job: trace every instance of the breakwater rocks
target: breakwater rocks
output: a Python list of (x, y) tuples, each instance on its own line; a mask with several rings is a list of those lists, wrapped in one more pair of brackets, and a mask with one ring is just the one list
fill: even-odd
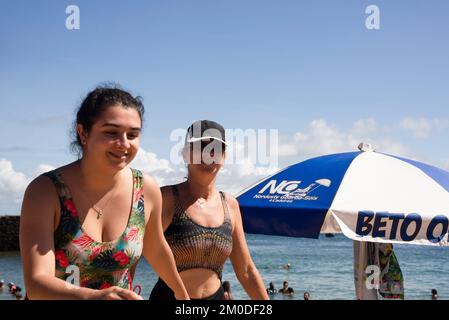
[(19, 251), (19, 234), (20, 216), (0, 216), (0, 251)]

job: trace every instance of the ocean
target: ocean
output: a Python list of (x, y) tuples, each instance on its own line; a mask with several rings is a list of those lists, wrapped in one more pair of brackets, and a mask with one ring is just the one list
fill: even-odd
[[(321, 235), (319, 239), (310, 239), (257, 235), (246, 235), (252, 257), (267, 286), (269, 282), (273, 282), (278, 289), (282, 287), (282, 282), (286, 280), (296, 293), (293, 297), (284, 297), (278, 294), (271, 297), (275, 299), (302, 299), (304, 290), (310, 292), (311, 299), (319, 300), (326, 299), (336, 300), (345, 299), (355, 299), (355, 294), (353, 276), (353, 250), (352, 241), (341, 235), (329, 238)], [(437, 289), (440, 299), (449, 299), (449, 248), (401, 244), (394, 247), (404, 276), (405, 294), (405, 299), (430, 299), (430, 292), (432, 288)], [(12, 281), (23, 288), (23, 280), (20, 253), (0, 253), (0, 278), (7, 283)], [(134, 283), (142, 286), (142, 296), (147, 299), (158, 278), (146, 261), (142, 258), (137, 269)], [(235, 299), (249, 299), (245, 292), (234, 275), (231, 263), (228, 260), (224, 267), (223, 280), (230, 280), (232, 293)], [(0, 300), (14, 299), (5, 288), (0, 293)], [(290, 263), (291, 267), (288, 271), (282, 267), (285, 263)]]

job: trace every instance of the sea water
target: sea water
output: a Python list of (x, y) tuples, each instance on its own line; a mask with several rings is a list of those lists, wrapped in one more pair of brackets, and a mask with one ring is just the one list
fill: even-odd
[[(274, 282), (276, 288), (281, 289), (283, 281), (288, 281), (295, 292), (294, 297), (286, 297), (279, 294), (272, 296), (272, 299), (302, 299), (304, 291), (308, 291), (312, 299), (355, 299), (355, 294), (353, 276), (353, 242), (342, 235), (327, 238), (323, 235), (318, 239), (311, 239), (254, 235), (247, 234), (246, 239), (253, 259), (267, 287), (270, 282)], [(405, 299), (430, 299), (430, 292), (432, 288), (438, 289), (440, 299), (449, 299), (449, 248), (401, 244), (393, 246), (404, 276), (405, 294)], [(4, 279), (6, 287), (8, 282), (13, 282), (24, 289), (21, 261), (19, 253), (0, 253), (0, 279)], [(157, 276), (145, 260), (141, 259), (139, 263), (133, 285), (139, 284), (142, 288), (141, 296), (148, 298), (152, 288), (157, 280)], [(238, 281), (233, 271), (232, 264), (227, 260), (223, 273), (223, 280), (230, 280), (232, 293), (235, 299), (250, 299)], [(0, 299), (15, 299), (8, 293), (8, 289), (4, 288), (0, 293)], [(287, 263), (292, 264), (289, 270), (282, 268)]]

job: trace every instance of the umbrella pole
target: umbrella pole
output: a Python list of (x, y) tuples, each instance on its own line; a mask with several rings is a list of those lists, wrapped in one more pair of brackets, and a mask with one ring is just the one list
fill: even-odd
[(364, 242), (360, 242), (361, 247), (359, 261), (359, 275), (360, 279), (359, 284), (359, 291), (361, 295), (360, 299), (363, 299), (363, 294), (364, 290), (363, 286), (365, 285), (364, 273), (364, 269), (366, 258), (366, 250), (367, 244)]
[(364, 276), (364, 269), (366, 258), (366, 242), (360, 241), (353, 241), (354, 251), (354, 264), (355, 282), (356, 300), (362, 300), (364, 295), (363, 296), (364, 291), (363, 286), (365, 285)]

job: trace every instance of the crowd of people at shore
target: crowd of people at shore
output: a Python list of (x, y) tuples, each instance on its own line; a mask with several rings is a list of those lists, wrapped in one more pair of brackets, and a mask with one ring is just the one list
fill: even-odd
[[(22, 300), (23, 298), (21, 291), (22, 291), (21, 287), (20, 287), (16, 285), (12, 282), (9, 282), (8, 285), (8, 289), (10, 294), (14, 296), (17, 300)], [(0, 294), (4, 289), (5, 285), (5, 281), (4, 280), (0, 280)]]
[[(276, 289), (274, 283), (272, 282), (269, 283), (269, 287), (267, 288), (266, 289), (268, 295), (273, 296), (277, 294), (281, 294), (286, 296), (293, 297), (294, 295), (294, 289), (290, 287), (288, 281), (283, 281), (283, 286), (280, 290)], [(309, 300), (310, 298), (310, 293), (306, 291), (305, 293), (304, 291), (303, 299), (305, 300)]]

